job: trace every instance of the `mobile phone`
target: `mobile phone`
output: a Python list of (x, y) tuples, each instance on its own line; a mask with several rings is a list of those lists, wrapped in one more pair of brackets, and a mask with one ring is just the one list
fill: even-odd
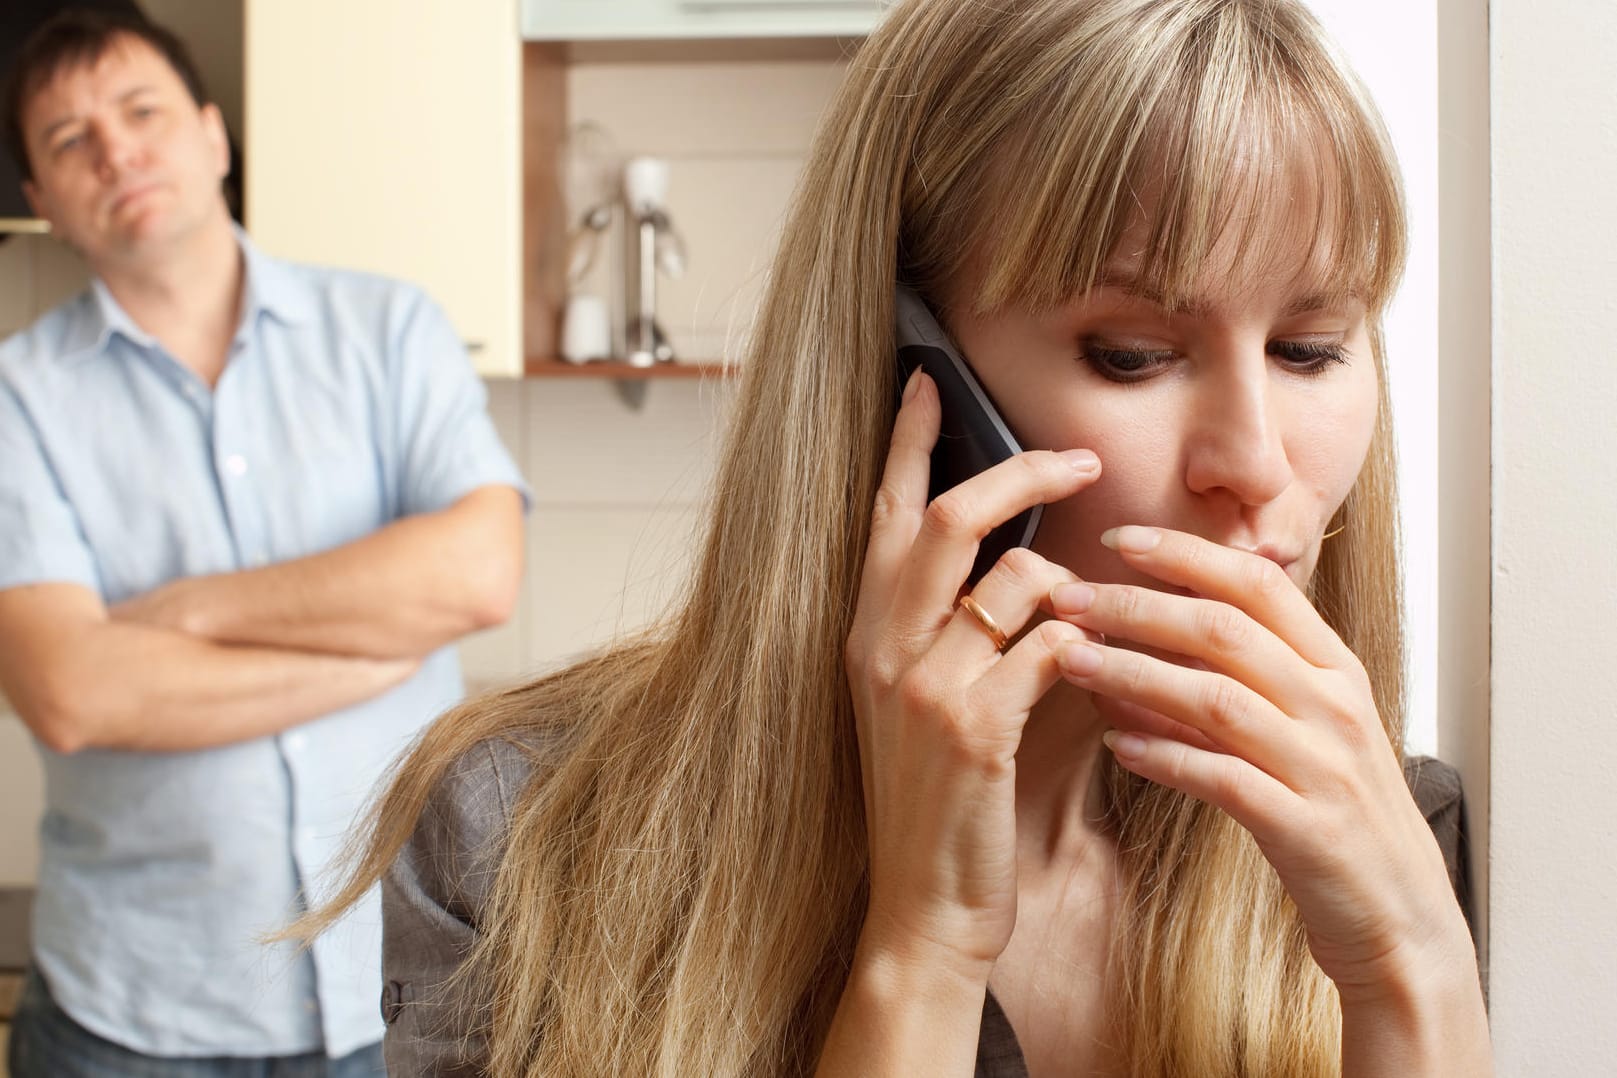
[[(900, 393), (915, 369), (921, 368), (933, 379), (940, 397), (942, 418), (939, 438), (931, 457), (929, 500), (978, 473), (1023, 451), (1020, 445), (963, 356), (915, 290), (900, 282), (896, 288), (895, 322), (898, 387)], [(982, 541), (967, 584), (974, 585), (1008, 549), (1018, 546), (1031, 546), (1044, 506), (1036, 505), (994, 528)]]

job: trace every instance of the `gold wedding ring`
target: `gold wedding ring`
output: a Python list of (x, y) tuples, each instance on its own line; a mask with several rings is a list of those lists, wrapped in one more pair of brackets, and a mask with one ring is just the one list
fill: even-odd
[(995, 644), (996, 650), (1003, 651), (1009, 642), (1009, 637), (993, 618), (968, 594), (960, 597), (958, 605), (970, 613), (983, 627)]

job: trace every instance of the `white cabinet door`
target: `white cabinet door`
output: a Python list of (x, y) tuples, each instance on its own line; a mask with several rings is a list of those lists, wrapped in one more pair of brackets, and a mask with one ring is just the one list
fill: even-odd
[(293, 259), (374, 271), (418, 283), (444, 306), (484, 375), (520, 376), (521, 368), (521, 51), (516, 0), (451, 3), (429, 0), (247, 0), (245, 23), (245, 183), (248, 230), (268, 252)]
[(890, 0), (523, 0), (522, 23), (524, 36), (532, 40), (593, 40), (824, 36), (862, 36), (872, 29)]

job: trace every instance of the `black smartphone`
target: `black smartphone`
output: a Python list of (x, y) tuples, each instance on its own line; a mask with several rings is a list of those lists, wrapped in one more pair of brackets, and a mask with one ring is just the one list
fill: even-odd
[[(917, 292), (901, 282), (896, 287), (895, 323), (898, 385), (899, 394), (916, 368), (924, 369), (938, 388), (942, 415), (940, 436), (931, 457), (929, 500), (978, 473), (1021, 452), (1022, 448), (966, 361)], [(982, 542), (967, 584), (974, 585), (1006, 551), (1016, 546), (1031, 546), (1044, 506), (1036, 505), (994, 528)]]

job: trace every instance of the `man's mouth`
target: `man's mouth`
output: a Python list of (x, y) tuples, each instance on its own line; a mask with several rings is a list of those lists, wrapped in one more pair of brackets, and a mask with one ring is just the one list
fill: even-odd
[(109, 206), (109, 211), (115, 214), (136, 201), (157, 190), (159, 185), (153, 182), (143, 184), (124, 190), (115, 196)]

